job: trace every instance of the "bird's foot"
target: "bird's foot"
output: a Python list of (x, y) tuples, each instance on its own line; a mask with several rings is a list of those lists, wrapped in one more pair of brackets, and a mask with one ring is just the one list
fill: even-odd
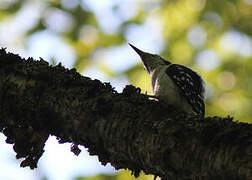
[(160, 100), (159, 99), (157, 96), (153, 95), (149, 95), (148, 96), (147, 91), (145, 91), (145, 95), (149, 97), (150, 98), (152, 98), (156, 100)]

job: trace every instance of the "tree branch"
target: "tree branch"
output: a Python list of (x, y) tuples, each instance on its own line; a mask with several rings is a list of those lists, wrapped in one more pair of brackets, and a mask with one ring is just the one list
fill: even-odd
[(14, 144), (13, 148), (17, 154), (16, 158), (26, 158), (21, 162), (22, 167), (28, 166), (35, 168), (39, 159), (43, 153), (43, 147), (49, 135), (55, 135), (60, 143), (73, 142), (72, 150), (75, 154), (79, 153), (78, 145), (82, 145), (88, 148), (91, 155), (98, 155), (101, 164), (111, 163), (116, 169), (125, 168), (131, 169), (136, 177), (142, 169), (147, 174), (154, 174), (166, 179), (178, 180), (176, 179), (237, 179), (247, 180), (252, 179), (252, 125), (245, 123), (233, 122), (231, 118), (209, 117), (202, 121), (197, 118), (180, 111), (174, 107), (165, 105), (153, 100), (149, 100), (148, 96), (140, 93), (140, 89), (133, 86), (126, 86), (122, 93), (117, 93), (109, 83), (102, 83), (98, 80), (92, 80), (79, 74), (73, 69), (69, 70), (59, 65), (53, 67), (43, 60), (35, 61), (31, 58), (25, 60), (14, 54), (6, 53), (5, 49), (0, 49), (0, 129), (7, 137), (6, 142)]

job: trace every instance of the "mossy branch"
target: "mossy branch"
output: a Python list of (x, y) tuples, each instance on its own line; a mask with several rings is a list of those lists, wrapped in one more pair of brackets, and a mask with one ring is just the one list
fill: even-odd
[(69, 70), (60, 65), (51, 66), (43, 60), (35, 61), (31, 58), (23, 59), (11, 53), (6, 53), (5, 49), (0, 49), (0, 131), (4, 133), (7, 138), (6, 142), (14, 144), (13, 148), (17, 154), (16, 158), (24, 158), (21, 164), (22, 168), (28, 165), (31, 169), (37, 167), (37, 163), (43, 152), (44, 145), (49, 135), (55, 135), (61, 143), (72, 142), (72, 151), (76, 154), (80, 153), (78, 145), (87, 147), (91, 155), (98, 155), (101, 164), (111, 163), (116, 169), (125, 168), (131, 169), (136, 177), (142, 169), (147, 174), (153, 174), (166, 179), (178, 180), (193, 179), (236, 179), (247, 180), (252, 179), (252, 128), (251, 124), (235, 122), (231, 118), (209, 117), (201, 121), (196, 117), (186, 114), (173, 107), (162, 105), (157, 101), (151, 100), (145, 95), (140, 93), (140, 89), (130, 85), (125, 87), (122, 93), (117, 93), (109, 83), (105, 83), (82, 76), (73, 69)]

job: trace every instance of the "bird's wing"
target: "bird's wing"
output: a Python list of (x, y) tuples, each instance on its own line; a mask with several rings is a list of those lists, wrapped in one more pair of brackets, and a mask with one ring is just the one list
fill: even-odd
[(169, 76), (179, 88), (181, 92), (180, 92), (187, 100), (191, 105), (196, 113), (201, 115), (204, 117), (205, 112), (204, 97), (204, 84), (202, 79), (197, 73), (190, 69), (184, 66), (176, 64), (171, 64), (166, 70), (166, 72)]

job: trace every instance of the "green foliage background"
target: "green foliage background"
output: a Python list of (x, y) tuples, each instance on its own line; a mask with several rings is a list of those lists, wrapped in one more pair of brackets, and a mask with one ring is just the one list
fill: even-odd
[(131, 172), (124, 170), (122, 170), (117, 173), (118, 174), (113, 175), (101, 174), (95, 176), (87, 177), (77, 177), (76, 180), (153, 180), (154, 178), (154, 176), (152, 175), (146, 176), (148, 175), (140, 174), (141, 175), (137, 178), (134, 177), (134, 176), (129, 173)]
[[(121, 18), (118, 28), (115, 32), (107, 32), (102, 29), (99, 23), (99, 16), (91, 9), (85, 7), (85, 0), (81, 1), (75, 0), (41, 0), (43, 7), (42, 11), (34, 24), (27, 28), (20, 37), (11, 45), (0, 42), (0, 45), (7, 47), (10, 51), (12, 46), (21, 45), (25, 49), (27, 45), (27, 38), (36, 33), (47, 29), (58, 35), (63, 39), (64, 43), (73, 48), (77, 55), (74, 64), (78, 71), (82, 72), (91, 65), (94, 64), (103, 72), (110, 77), (114, 77), (122, 75), (126, 76), (131, 84), (141, 87), (143, 91), (151, 92), (148, 75), (143, 69), (139, 59), (139, 63), (123, 71), (113, 71), (111, 68), (100, 61), (99, 56), (94, 63), (93, 57), (95, 52), (100, 49), (105, 50), (128, 44), (125, 32), (129, 26), (142, 26), (148, 19), (155, 19), (161, 28), (160, 34), (163, 40), (163, 45), (161, 55), (172, 62), (189, 66), (201, 74), (206, 82), (206, 114), (212, 116), (216, 115), (221, 116), (225, 116), (231, 114), (237, 120), (247, 122), (252, 122), (252, 39), (252, 0), (228, 0), (224, 1), (216, 0), (132, 0), (125, 1), (113, 0), (114, 4), (110, 11), (116, 16), (120, 16), (120, 12), (125, 2), (131, 5), (126, 7), (134, 7), (135, 14), (131, 15), (130, 18)], [(11, 21), (22, 11), (23, 7), (29, 4), (31, 5), (37, 1), (19, 0), (0, 0), (0, 22), (6, 22)], [(60, 30), (50, 29), (46, 23), (48, 16), (46, 13), (50, 10), (65, 13), (68, 17), (72, 27)], [(211, 63), (211, 58), (202, 61), (202, 66), (197, 60), (199, 54), (209, 50), (214, 53), (218, 58), (218, 64), (213, 68), (204, 68), (206, 64)], [(194, 27), (201, 29), (195, 33), (190, 41), (190, 33)], [(223, 38), (228, 39), (230, 47), (226, 48), (223, 44)], [(203, 43), (196, 44), (198, 36), (204, 38)], [(86, 34), (80, 35), (83, 27), (87, 27)], [(116, 177), (106, 178), (97, 177), (93, 179), (113, 179)], [(94, 0), (98, 4), (106, 1), (101, 0)], [(129, 8), (125, 10), (130, 13), (134, 10)], [(154, 40), (152, 46), (157, 46)], [(144, 39), (137, 39), (137, 41), (144, 41)], [(51, 62), (55, 63), (53, 56)], [(19, 21), (25, 21), (24, 18)], [(202, 30), (204, 35), (200, 34)], [(230, 41), (233, 37), (234, 41)]]

